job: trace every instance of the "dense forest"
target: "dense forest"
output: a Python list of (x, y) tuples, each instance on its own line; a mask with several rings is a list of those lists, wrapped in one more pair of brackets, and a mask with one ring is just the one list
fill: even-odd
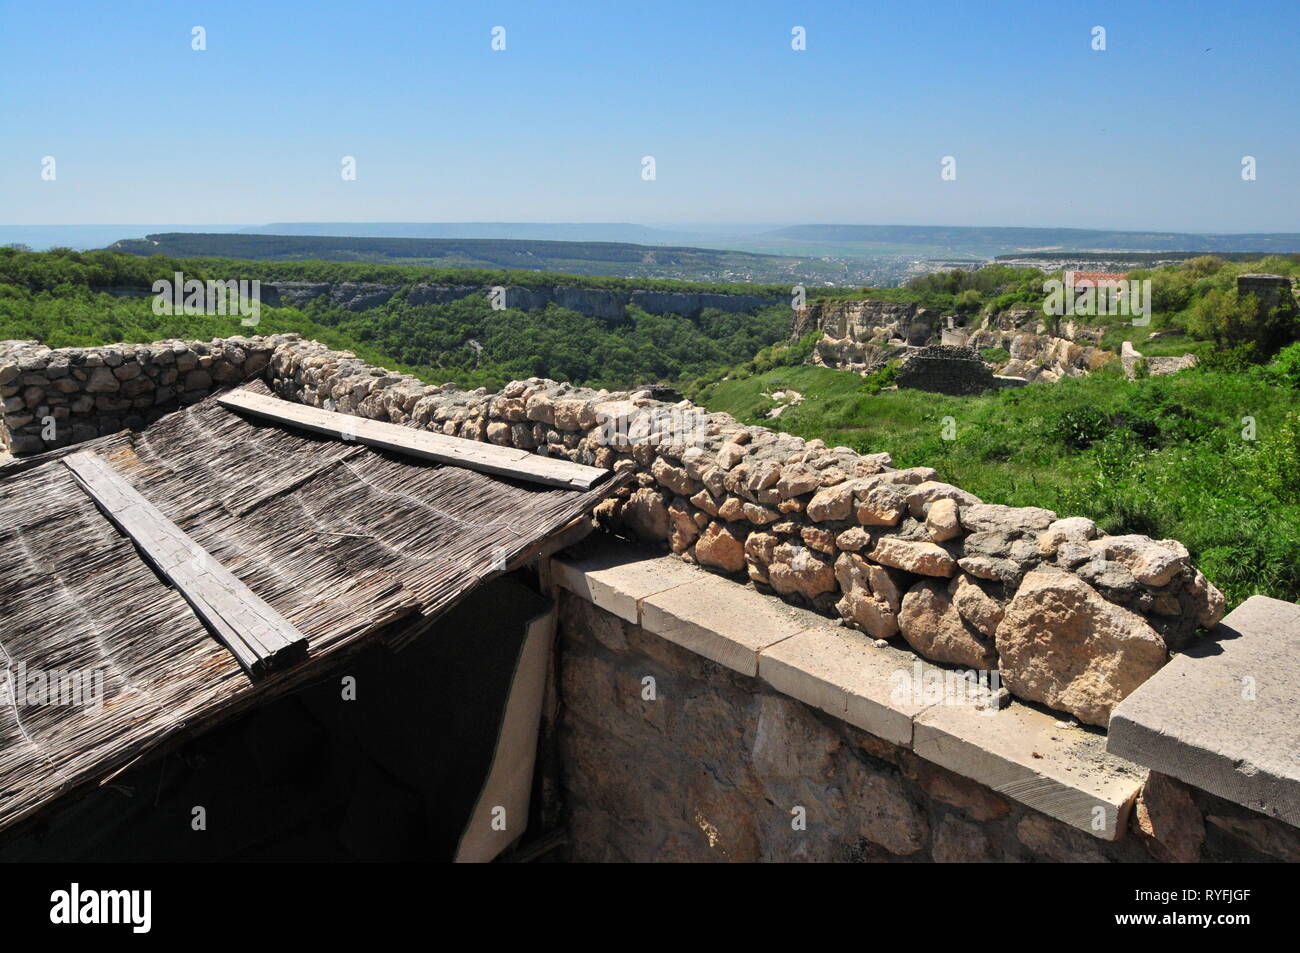
[[(155, 315), (148, 292), (154, 280), (182, 271), (186, 278), (279, 280), (420, 282), (469, 285), (540, 284), (533, 273), (363, 265), (324, 262), (256, 263), (219, 259), (142, 258), (107, 252), (31, 252), (0, 248), (0, 339), (37, 339), (53, 347), (148, 341), (171, 337), (204, 339), (235, 334), (298, 332), (389, 367), (407, 370), (433, 382), (496, 388), (513, 378), (544, 376), (595, 386), (624, 387), (662, 381), (672, 383), (741, 361), (789, 334), (791, 311), (786, 303), (747, 314), (707, 309), (697, 316), (652, 315), (630, 306), (624, 320), (610, 323), (551, 305), (543, 311), (493, 310), (485, 295), (473, 295), (448, 304), (408, 305), (401, 291), (383, 306), (356, 313), (330, 304), (322, 296), (301, 309), (263, 307), (256, 329), (240, 326), (239, 318), (213, 315)], [(545, 275), (546, 284), (622, 289), (647, 286), (677, 291), (754, 292), (755, 287)], [(128, 288), (144, 296), (122, 296)], [(788, 289), (764, 288), (784, 296)]]
[(164, 233), (116, 242), (109, 250), (145, 256), (160, 254), (175, 258), (221, 257), (269, 261), (311, 260), (405, 264), (460, 268), (466, 267), (571, 272), (591, 275), (652, 277), (670, 273), (772, 272), (777, 268), (777, 256), (682, 247), (641, 245), (628, 243), (498, 239), (494, 238), (454, 239), (302, 236), (223, 233)]

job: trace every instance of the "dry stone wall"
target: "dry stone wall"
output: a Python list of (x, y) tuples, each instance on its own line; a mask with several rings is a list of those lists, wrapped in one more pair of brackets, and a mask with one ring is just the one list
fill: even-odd
[(237, 337), (206, 342), (162, 341), (149, 344), (124, 344), (107, 347), (50, 349), (34, 341), (0, 341), (0, 447), (16, 455), (36, 453), (127, 429), (138, 429), (180, 406), (200, 400), (215, 390), (262, 374), (275, 347), (298, 340), (298, 335), (262, 337)]
[(910, 350), (897, 367), (896, 380), (899, 387), (920, 389), (957, 396), (976, 395), (995, 386), (992, 368), (983, 361), (977, 351), (970, 347), (939, 344)]
[(31, 342), (0, 343), (0, 388), (4, 412), (0, 437), (16, 455), (36, 452), (146, 423), (179, 405), (261, 374), (282, 397), (311, 405), (636, 474), (634, 482), (600, 504), (596, 516), (611, 529), (665, 544), (682, 558), (831, 616), (875, 639), (901, 639), (932, 662), (997, 671), (1011, 693), (1104, 726), (1114, 705), (1159, 668), (1200, 627), (1211, 627), (1223, 615), (1224, 601), (1177, 541), (1101, 534), (1090, 521), (1037, 508), (991, 505), (940, 479), (932, 467), (895, 468), (888, 453), (861, 454), (711, 414), (688, 403), (655, 400), (648, 391), (610, 393), (537, 378), (509, 383), (499, 394), (429, 385), (292, 335), (52, 350)]
[(998, 670), (1010, 693), (1071, 713), (1086, 723), (1105, 725), (1112, 707), (1161, 666), (1200, 627), (1213, 626), (1224, 613), (1224, 598), (1193, 565), (1181, 543), (1138, 536), (1105, 536), (1091, 521), (1038, 508), (991, 505), (944, 481), (929, 467), (894, 468), (889, 453), (866, 454), (740, 423), (730, 416), (651, 399), (648, 392), (606, 392), (536, 378), (512, 382), (497, 394), (430, 386), (410, 376), (393, 374), (310, 341), (277, 348), (268, 369), (269, 384), (282, 396), (308, 404), (637, 474), (634, 483), (603, 503), (596, 514), (607, 526), (666, 544), (682, 558), (829, 614), (877, 639), (901, 638), (926, 659), (958, 666)]

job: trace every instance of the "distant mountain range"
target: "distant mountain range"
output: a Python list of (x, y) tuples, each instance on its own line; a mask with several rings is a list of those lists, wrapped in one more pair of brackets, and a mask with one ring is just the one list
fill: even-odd
[(871, 276), (866, 273), (847, 273), (839, 263), (725, 250), (598, 241), (522, 240), (498, 238), (443, 238), (365, 237), (231, 233), (157, 233), (138, 239), (120, 240), (108, 246), (111, 250), (144, 256), (160, 254), (176, 258), (202, 258), (213, 257), (270, 261), (316, 260), (456, 268), (504, 269), (634, 278), (666, 278), (697, 281), (770, 284), (829, 283), (836, 279), (858, 284)]
[(1177, 257), (1209, 253), (1287, 254), (1300, 252), (1300, 233), (1216, 234), (1114, 231), (1070, 228), (877, 225), (714, 225), (648, 226), (632, 223), (523, 223), (303, 222), (220, 226), (0, 226), (0, 244), (21, 243), (37, 249), (64, 246), (82, 249), (104, 247), (139, 255), (164, 254), (175, 257), (224, 257), (260, 260), (319, 260), (561, 272), (589, 275), (816, 286), (894, 286), (921, 272), (1006, 257), (1042, 254), (1051, 259), (1111, 252), (1124, 259), (1143, 253)]
[(0, 226), (0, 244), (24, 243), (36, 249), (60, 245), (83, 249), (100, 247), (149, 234), (199, 233), (348, 238), (469, 239), (611, 243), (700, 248), (793, 256), (903, 257), (936, 258), (972, 256), (985, 258), (1034, 251), (1103, 251), (1300, 252), (1300, 233), (1225, 234), (1105, 230), (1070, 228), (815, 224), (807, 225), (644, 225), (632, 223), (515, 223), (493, 222), (430, 223), (406, 222), (291, 222), (242, 225), (104, 225)]

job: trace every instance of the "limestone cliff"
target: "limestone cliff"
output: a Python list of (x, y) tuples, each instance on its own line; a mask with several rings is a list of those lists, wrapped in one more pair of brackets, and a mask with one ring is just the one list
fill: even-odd
[[(780, 303), (786, 299), (754, 295), (646, 290), (624, 291), (555, 285), (534, 287), (505, 286), (504, 304), (508, 307), (526, 310), (541, 309), (551, 304), (586, 315), (612, 321), (623, 320), (627, 306), (633, 305), (651, 314), (676, 314), (694, 317), (707, 307), (732, 312), (750, 311)], [(449, 303), (475, 294), (487, 296), (490, 288), (473, 285), (457, 285), (354, 283), (275, 282), (262, 284), (263, 302), (269, 305), (300, 307), (323, 296), (333, 305), (352, 311), (361, 311), (383, 305), (404, 289), (406, 303), (414, 305)]]

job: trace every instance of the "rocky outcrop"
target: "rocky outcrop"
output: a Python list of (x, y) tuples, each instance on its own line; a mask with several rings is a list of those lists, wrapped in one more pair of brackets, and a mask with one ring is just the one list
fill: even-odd
[(862, 371), (870, 370), (884, 362), (896, 349), (905, 345), (922, 346), (937, 335), (943, 322), (939, 311), (911, 304), (869, 299), (856, 300), (820, 299), (796, 314), (793, 330), (795, 338), (815, 327), (823, 332), (814, 349), (813, 361), (822, 366)]
[[(963, 326), (959, 316), (941, 316), (939, 311), (910, 304), (870, 299), (853, 300), (820, 300), (796, 314), (793, 331), (795, 338), (813, 327), (824, 332), (814, 347), (812, 360), (817, 365), (868, 373), (900, 355), (907, 362), (915, 352), (908, 349), (932, 346), (1007, 350), (1010, 359), (992, 366), (1004, 381), (1014, 378), (1015, 382), (1054, 381), (1067, 376), (1085, 376), (1115, 357), (1113, 353), (1100, 347), (1104, 329), (1090, 328), (1044, 314), (1041, 308), (1010, 308), (985, 317), (978, 328)], [(965, 380), (969, 375), (948, 372), (947, 365), (934, 364), (934, 386), (930, 386), (920, 364), (908, 386), (948, 393), (976, 393), (999, 382), (991, 380), (958, 385), (955, 391), (949, 377)]]
[(1116, 355), (1089, 342), (1091, 337), (1080, 339), (1024, 331), (983, 328), (971, 332), (967, 338), (968, 345), (977, 349), (999, 348), (1008, 351), (1009, 359), (995, 367), (1000, 375), (1022, 378), (1028, 381), (1043, 381), (1052, 382), (1062, 378), (1086, 376), (1113, 359)]

